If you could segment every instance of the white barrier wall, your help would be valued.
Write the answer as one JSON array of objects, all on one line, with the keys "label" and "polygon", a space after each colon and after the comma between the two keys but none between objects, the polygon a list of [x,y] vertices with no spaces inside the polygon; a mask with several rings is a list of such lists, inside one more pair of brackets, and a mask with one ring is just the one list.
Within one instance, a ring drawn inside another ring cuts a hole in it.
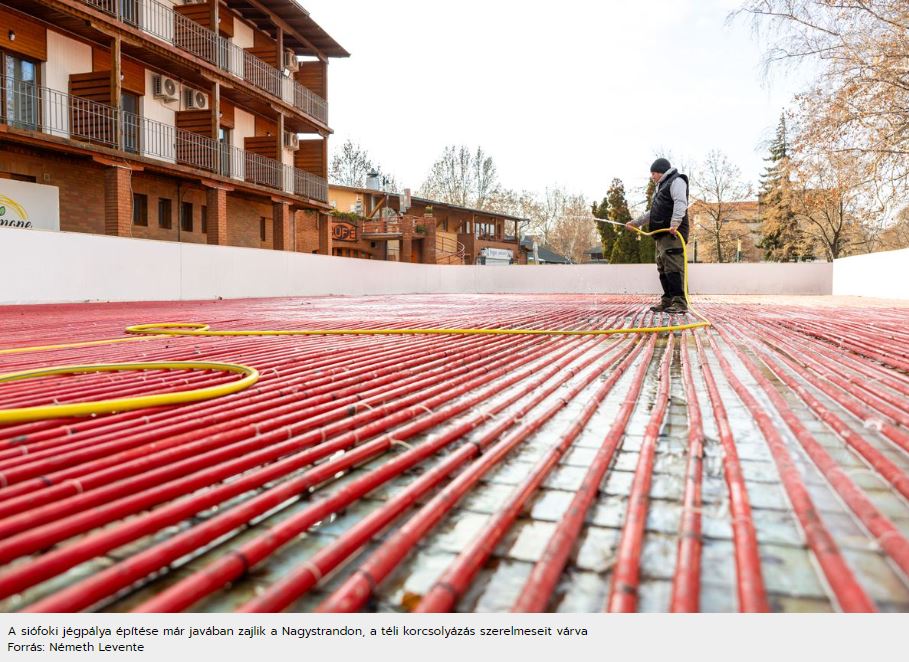
[{"label": "white barrier wall", "polygon": [[849,295],[899,299],[909,299],[909,249],[902,249],[843,258],[834,261],[832,294],[837,295]]},{"label": "white barrier wall", "polygon": [[[198,299],[255,297],[437,293],[658,293],[655,265],[438,266],[375,261],[246,248],[214,246],[111,237],[77,233],[0,229],[0,303],[19,303]],[[832,265],[827,263],[805,264],[696,264],[690,268],[690,292],[697,294],[757,294],[819,295],[831,293]]]}]

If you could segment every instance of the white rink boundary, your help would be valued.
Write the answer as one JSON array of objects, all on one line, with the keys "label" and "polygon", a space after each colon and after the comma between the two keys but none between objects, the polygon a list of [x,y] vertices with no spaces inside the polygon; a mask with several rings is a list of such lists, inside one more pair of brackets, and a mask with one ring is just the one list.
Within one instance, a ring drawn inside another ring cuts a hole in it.
[{"label": "white rink boundary", "polygon": [[835,295],[848,295],[897,299],[909,299],[909,249],[903,249],[842,258],[834,261],[832,292]]},{"label": "white rink boundary", "polygon": [[[654,265],[441,266],[374,261],[259,249],[203,245],[72,233],[0,229],[0,304],[102,301],[161,301],[227,298],[342,295],[350,296],[440,293],[559,293],[654,294],[659,290]],[[871,296],[909,297],[906,278],[893,278],[893,270],[906,269],[909,251],[897,251],[902,255],[876,254],[829,263],[777,264],[697,264],[690,267],[690,290],[692,294],[828,295],[843,293]],[[872,287],[883,278],[904,291],[881,294]],[[837,277],[841,262],[845,262],[847,276]],[[850,289],[837,291],[836,283],[847,283]],[[878,255],[887,256],[879,264]]]}]

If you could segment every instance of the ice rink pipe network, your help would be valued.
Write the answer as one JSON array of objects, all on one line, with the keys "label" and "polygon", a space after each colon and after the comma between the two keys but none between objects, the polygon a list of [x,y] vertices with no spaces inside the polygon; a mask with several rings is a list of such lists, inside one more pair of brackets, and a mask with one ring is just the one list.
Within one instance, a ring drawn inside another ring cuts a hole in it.
[{"label": "ice rink pipe network", "polygon": [[[58,375],[138,370],[216,370],[242,374],[242,379],[225,384],[187,391],[101,400],[0,410],[0,424],[22,423],[63,417],[105,414],[160,406],[181,404],[220,397],[241,391],[256,383],[260,374],[255,368],[230,363],[192,362],[169,362],[165,363],[133,363],[56,366],[0,375],[0,383]],[[685,324],[607,329],[520,329],[498,328],[409,328],[361,329],[212,330],[208,324],[188,322],[170,322],[130,325],[124,331],[135,336],[196,336],[219,337],[344,335],[532,335],[555,336],[600,336],[624,334],[672,332],[709,327],[711,322],[691,306],[688,291],[687,243],[681,235],[677,235],[681,243],[684,263],[683,282],[684,295],[689,311],[701,321]],[[0,350],[0,354],[25,353],[125,342],[134,338],[118,338],[106,340],[26,347]],[[646,232],[633,227],[639,235],[649,236],[670,231],[665,229]],[[601,222],[626,227],[623,223],[604,219],[592,219]]]}]

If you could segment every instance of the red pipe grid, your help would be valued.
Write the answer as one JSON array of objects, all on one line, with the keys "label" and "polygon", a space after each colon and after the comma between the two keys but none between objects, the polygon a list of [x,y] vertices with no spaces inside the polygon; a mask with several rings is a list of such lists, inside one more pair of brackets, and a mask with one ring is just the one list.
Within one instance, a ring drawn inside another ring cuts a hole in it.
[{"label": "red pipe grid", "polygon": [[[711,459],[721,471],[733,577],[730,604],[740,611],[786,610],[800,605],[846,611],[909,610],[909,307],[845,307],[808,299],[805,305],[695,302],[715,324],[712,330],[629,337],[419,336],[208,338],[167,337],[0,356],[0,372],[58,364],[125,361],[202,360],[240,362],[260,369],[262,380],[247,391],[211,401],[82,419],[61,419],[0,427],[0,606],[8,611],[236,609],[240,611],[398,609],[441,611],[472,609],[497,564],[512,563],[524,574],[500,610],[539,611],[560,609],[579,569],[578,550],[597,525],[591,518],[610,477],[629,471],[613,548],[601,550],[610,559],[588,601],[589,609],[698,611],[714,581],[717,509],[711,497]],[[0,309],[3,348],[119,338],[127,324],[161,321],[201,321],[219,329],[464,327],[577,329],[662,323],[639,297],[543,295],[509,296],[423,295],[419,296],[11,307]],[[0,386],[0,408],[201,388],[229,379],[220,373],[153,371],[46,378]],[[470,514],[466,499],[497,484],[497,475],[534,445],[539,448],[524,472],[420,593],[398,604],[392,598],[393,586],[432,549],[441,529]],[[530,522],[571,452],[589,448],[589,461],[531,562],[510,553],[516,531]],[[799,536],[789,546],[807,559],[822,596],[783,590],[766,558],[775,543],[763,520],[771,516],[789,521]],[[681,443],[677,495],[667,500],[656,486],[671,443]],[[304,536],[311,536],[318,548],[290,559],[290,568],[272,573],[273,564]],[[675,552],[653,566],[647,545],[668,537]],[[654,528],[653,516],[670,506],[676,514],[674,534]],[[346,528],[330,529],[344,511],[361,505],[367,512]],[[597,430],[596,419],[614,406],[607,427]],[[887,568],[886,582],[865,563]]]}]

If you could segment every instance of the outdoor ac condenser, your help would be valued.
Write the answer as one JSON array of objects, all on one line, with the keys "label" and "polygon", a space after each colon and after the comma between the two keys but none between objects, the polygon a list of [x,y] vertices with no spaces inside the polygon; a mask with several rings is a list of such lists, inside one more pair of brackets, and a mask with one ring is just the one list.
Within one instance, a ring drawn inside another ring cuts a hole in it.
[{"label": "outdoor ac condenser", "polygon": [[163,76],[159,74],[155,74],[152,78],[153,96],[158,99],[166,101],[176,101],[178,98],[178,84],[174,79]]}]

